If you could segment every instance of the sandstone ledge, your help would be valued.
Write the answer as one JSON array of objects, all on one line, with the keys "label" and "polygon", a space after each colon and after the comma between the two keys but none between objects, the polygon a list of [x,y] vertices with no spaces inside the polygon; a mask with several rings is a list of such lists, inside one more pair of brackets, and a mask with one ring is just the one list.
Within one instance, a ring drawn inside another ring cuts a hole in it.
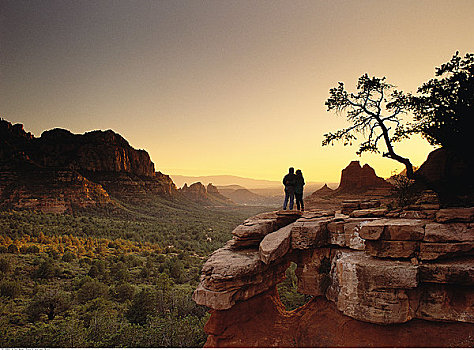
[{"label": "sandstone ledge", "polygon": [[[301,213],[296,211],[264,213],[247,220],[234,231],[234,240],[214,253],[204,265],[200,284],[192,297],[196,302],[216,310],[231,310],[271,291],[285,276],[285,271],[291,260],[297,264],[298,289],[301,293],[327,298],[343,314],[356,320],[383,325],[406,323],[415,319],[469,323],[474,323],[473,297],[474,264],[473,257],[474,247],[471,209],[454,211],[439,210],[429,219],[427,215],[407,215],[403,218],[391,216],[389,212],[386,217],[350,217],[320,210]],[[245,240],[249,246],[242,245]]]}]

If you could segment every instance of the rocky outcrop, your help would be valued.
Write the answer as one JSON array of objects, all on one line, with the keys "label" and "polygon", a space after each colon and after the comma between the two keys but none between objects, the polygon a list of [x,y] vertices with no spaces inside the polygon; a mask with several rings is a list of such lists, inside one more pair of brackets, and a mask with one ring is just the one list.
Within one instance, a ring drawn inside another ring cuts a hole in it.
[{"label": "rocky outcrop", "polygon": [[462,154],[456,153],[444,148],[440,148],[433,151],[429,154],[427,159],[415,173],[424,181],[418,181],[418,186],[435,190],[439,196],[440,201],[442,206],[470,206],[474,205],[474,182],[471,180],[474,172],[474,163],[472,159],[472,155],[467,150]]},{"label": "rocky outcrop", "polygon": [[387,204],[392,193],[393,185],[376,175],[374,169],[367,164],[361,167],[359,161],[352,161],[346,168],[342,170],[340,183],[337,189],[333,190],[326,185],[305,198],[305,205],[308,209],[313,208],[319,208],[334,209],[343,206],[342,211],[345,214],[350,214],[353,210],[367,209],[380,206],[381,202]]},{"label": "rocky outcrop", "polygon": [[0,176],[3,180],[0,186],[0,205],[4,207],[47,209],[52,206],[56,212],[71,210],[74,206],[89,207],[112,203],[109,195],[128,200],[140,200],[142,195],[173,196],[176,192],[176,187],[169,177],[159,172],[155,172],[154,165],[146,151],[134,149],[122,136],[110,130],[104,131],[94,131],[79,135],[63,129],[55,129],[43,132],[39,139],[25,132],[20,124],[13,125],[5,120],[0,120]]},{"label": "rocky outcrop", "polygon": [[455,323],[415,319],[399,324],[382,325],[360,321],[345,315],[336,308],[335,304],[322,297],[316,297],[303,307],[293,311],[286,311],[280,301],[276,289],[273,288],[267,292],[236,305],[230,309],[221,311],[211,311],[211,316],[204,329],[208,335],[206,347],[253,347],[266,348],[270,347],[289,348],[299,347],[326,348],[348,347],[352,348],[367,347],[388,348],[419,347],[472,347],[473,327],[470,323]]},{"label": "rocky outcrop", "polygon": [[146,151],[133,149],[124,138],[111,130],[103,131],[94,131],[79,135],[75,134],[63,129],[53,129],[42,133],[41,137],[33,140],[27,149],[28,153],[33,160],[45,167],[51,167],[68,168],[80,171],[97,172],[124,172],[140,176],[154,177],[155,170],[154,165]]},{"label": "rocky outcrop", "polygon": [[334,193],[334,190],[328,187],[326,183],[324,186],[312,193],[313,196],[324,197],[330,195]]},{"label": "rocky outcrop", "polygon": [[[271,347],[276,346],[304,347],[313,346],[396,346],[409,347],[417,346],[472,345],[474,330],[474,225],[471,215],[474,208],[444,209],[419,218],[408,218],[399,213],[382,212],[376,216],[368,211],[354,217],[318,210],[308,212],[284,211],[261,214],[247,220],[233,231],[234,238],[211,256],[204,266],[200,283],[193,296],[197,303],[211,308],[211,316],[205,329],[209,336],[207,346]],[[285,271],[291,261],[297,263],[298,292],[316,297],[311,302],[293,312],[286,312],[279,301],[275,287],[285,276]],[[450,330],[434,340],[420,337],[423,332],[435,332],[441,328]],[[360,329],[363,334],[341,333],[338,327],[343,320],[355,330]],[[333,329],[336,333],[327,334],[324,330]]]},{"label": "rocky outcrop", "polygon": [[359,161],[352,161],[346,168],[342,170],[340,183],[338,188],[336,189],[337,193],[363,193],[371,190],[388,191],[392,186],[382,178],[376,175],[374,169],[367,164],[361,167]]},{"label": "rocky outcrop", "polygon": [[68,170],[55,170],[38,168],[34,168],[26,171],[0,171],[0,194],[1,206],[18,209],[25,209],[38,210],[48,213],[62,213],[66,211],[70,211],[75,208],[91,208],[104,207],[112,204],[112,200],[109,195],[102,186],[85,178],[76,171]]},{"label": "rocky outcrop", "polygon": [[208,184],[207,188],[200,182],[196,182],[189,186],[185,183],[181,189],[178,191],[187,198],[195,202],[207,205],[229,205],[233,204],[230,199],[220,194],[217,188],[210,183]]}]

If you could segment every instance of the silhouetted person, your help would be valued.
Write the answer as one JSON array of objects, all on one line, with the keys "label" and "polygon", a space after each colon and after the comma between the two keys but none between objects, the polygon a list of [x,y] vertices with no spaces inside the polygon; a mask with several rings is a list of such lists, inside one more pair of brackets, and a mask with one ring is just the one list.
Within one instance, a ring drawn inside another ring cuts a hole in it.
[{"label": "silhouetted person", "polygon": [[300,210],[304,211],[303,192],[303,188],[305,184],[303,176],[301,170],[297,169],[296,173],[295,196],[297,209]]},{"label": "silhouetted person", "polygon": [[289,168],[289,172],[283,179],[283,183],[285,187],[285,197],[283,206],[283,210],[286,210],[287,205],[289,199],[289,209],[292,210],[293,208],[295,191],[296,181],[296,176],[294,173],[294,169],[295,168],[291,167]]}]

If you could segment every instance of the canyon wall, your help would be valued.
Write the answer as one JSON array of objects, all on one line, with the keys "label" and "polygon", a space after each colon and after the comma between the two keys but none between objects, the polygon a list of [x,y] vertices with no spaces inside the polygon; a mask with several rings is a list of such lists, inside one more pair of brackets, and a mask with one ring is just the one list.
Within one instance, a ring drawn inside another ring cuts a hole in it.
[{"label": "canyon wall", "polygon": [[141,201],[146,195],[155,195],[171,197],[177,193],[177,189],[170,177],[154,170],[154,165],[146,151],[134,149],[122,136],[110,130],[88,132],[84,134],[75,134],[63,129],[55,129],[43,132],[40,138],[36,138],[30,133],[25,132],[21,124],[12,124],[4,120],[0,120],[0,202],[2,207],[36,209],[48,212],[59,212],[70,211],[75,207],[81,208],[114,205],[113,197],[129,201]]},{"label": "canyon wall", "polygon": [[[247,220],[233,231],[233,238],[222,248],[213,253],[203,267],[200,283],[193,295],[194,302],[211,308],[211,316],[205,328],[209,338],[205,346],[232,347],[334,347],[340,346],[415,347],[474,346],[474,208],[438,209],[431,208],[390,212],[379,207],[352,211],[349,216],[326,210],[313,210],[308,212],[282,211],[260,214]],[[297,263],[298,291],[314,297],[309,303],[293,311],[285,311],[276,291],[276,285],[283,280],[290,262]]]}]

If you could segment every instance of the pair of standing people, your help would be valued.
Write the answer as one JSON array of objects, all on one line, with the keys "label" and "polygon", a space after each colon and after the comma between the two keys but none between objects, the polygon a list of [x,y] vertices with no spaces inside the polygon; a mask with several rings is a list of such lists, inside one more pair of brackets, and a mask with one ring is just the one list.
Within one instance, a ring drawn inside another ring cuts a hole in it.
[{"label": "pair of standing people", "polygon": [[293,167],[289,167],[289,172],[283,179],[283,183],[285,187],[285,197],[283,205],[283,210],[286,210],[289,200],[289,209],[292,210],[293,208],[294,200],[296,197],[296,205],[298,210],[304,210],[303,195],[303,188],[305,184],[303,176],[301,170],[298,169],[295,174]]}]

